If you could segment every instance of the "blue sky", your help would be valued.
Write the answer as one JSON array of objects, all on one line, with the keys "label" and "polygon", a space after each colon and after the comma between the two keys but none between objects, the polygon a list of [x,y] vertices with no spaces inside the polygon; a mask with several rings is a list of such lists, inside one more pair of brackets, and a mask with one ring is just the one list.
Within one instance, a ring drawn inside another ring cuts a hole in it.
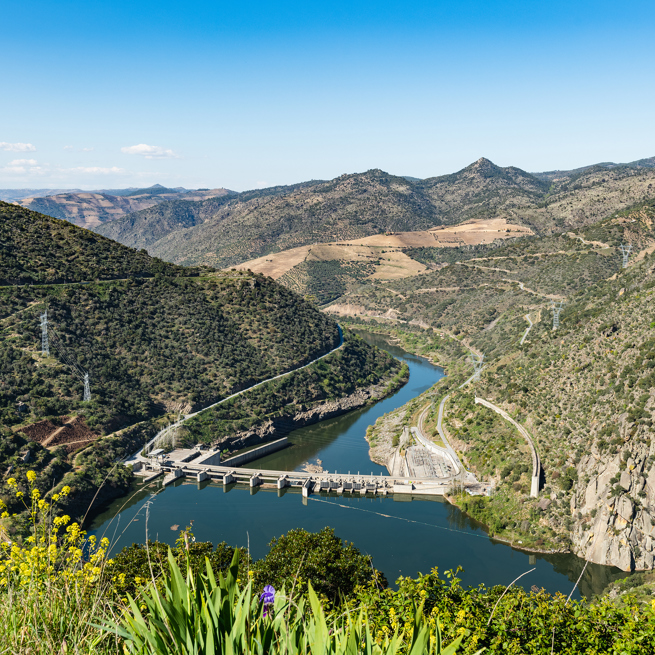
[{"label": "blue sky", "polygon": [[655,155],[655,57],[652,39],[655,5],[652,1],[459,2],[268,2],[64,1],[3,0],[0,60],[0,188],[58,188],[62,187],[101,188],[161,184],[194,188],[223,186],[237,190],[302,181],[379,168],[397,174],[425,177],[457,171],[483,155],[501,166],[513,165],[531,171],[571,168],[602,161],[629,161]]}]

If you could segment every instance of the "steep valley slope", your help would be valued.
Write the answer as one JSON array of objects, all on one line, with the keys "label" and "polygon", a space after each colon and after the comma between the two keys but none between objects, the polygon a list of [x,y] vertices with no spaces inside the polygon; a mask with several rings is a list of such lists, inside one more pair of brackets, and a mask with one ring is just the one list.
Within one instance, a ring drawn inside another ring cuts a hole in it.
[{"label": "steep valley slope", "polygon": [[[196,410],[261,381],[306,364],[334,348],[340,339],[336,321],[269,278],[244,272],[222,273],[200,268],[185,268],[158,260],[64,221],[0,202],[0,392],[0,471],[24,480],[25,470],[35,469],[43,495],[67,483],[72,490],[66,511],[82,517],[99,489],[96,505],[128,489],[132,472],[114,462],[137,448],[180,412]],[[344,347],[305,371],[301,384],[288,375],[284,387],[261,387],[255,396],[223,409],[219,419],[226,425],[251,427],[282,415],[288,408],[305,410],[336,402],[373,385],[385,387],[398,376],[401,367],[394,359],[347,333]],[[48,353],[42,353],[42,317],[47,309]],[[222,436],[219,429],[209,424],[202,429],[204,441]],[[9,505],[11,499],[5,476],[0,483],[0,495]],[[84,402],[84,374],[89,373],[91,400]]]},{"label": "steep valley slope", "polygon": [[[346,322],[396,336],[406,348],[448,365],[448,375],[422,402],[436,403],[449,390],[454,391],[446,406],[445,428],[467,464],[497,489],[489,499],[455,495],[452,500],[489,527],[493,534],[518,546],[540,549],[569,550],[596,563],[614,565],[626,570],[655,568],[655,442],[653,435],[655,401],[655,200],[615,213],[587,228],[557,235],[519,240],[486,252],[467,250],[438,270],[379,286],[366,283],[326,308]],[[502,434],[498,416],[473,401],[476,395],[504,408],[532,434],[544,468],[540,497],[530,498],[529,460],[519,463],[511,449],[493,434]],[[471,365],[443,345],[454,340],[485,357],[481,380],[468,389],[457,391],[458,384],[470,375]],[[563,302],[559,327],[553,330],[552,302]],[[633,245],[627,268],[622,267],[620,244]],[[443,251],[424,249],[420,256],[438,261]]]}]

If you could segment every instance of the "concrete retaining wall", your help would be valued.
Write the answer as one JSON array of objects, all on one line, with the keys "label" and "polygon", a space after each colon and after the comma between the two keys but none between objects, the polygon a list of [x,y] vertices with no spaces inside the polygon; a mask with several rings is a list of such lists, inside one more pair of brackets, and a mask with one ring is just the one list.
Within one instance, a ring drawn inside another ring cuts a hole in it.
[{"label": "concrete retaining wall", "polygon": [[417,428],[412,427],[411,430],[414,435],[421,445],[437,454],[447,458],[452,464],[456,475],[460,474],[460,468],[458,463],[447,449],[443,448],[423,437]]},{"label": "concrete retaining wall", "polygon": [[[226,466],[239,466],[257,459],[274,452],[281,450],[289,445],[287,437],[284,437],[275,441],[268,443],[236,456],[232,457],[221,462],[221,465]],[[211,463],[204,461],[197,463],[207,464]]]},{"label": "concrete retaining wall", "polygon": [[487,401],[481,398],[475,397],[475,403],[480,404],[494,411],[500,415],[506,420],[514,425],[519,432],[525,439],[529,446],[531,451],[533,468],[531,483],[531,497],[537,497],[539,492],[541,472],[541,466],[539,457],[531,437],[527,430],[513,419],[506,411]]},{"label": "concrete retaining wall", "polygon": [[210,465],[221,465],[221,455],[220,451],[211,451],[207,454],[195,460],[193,464]]}]

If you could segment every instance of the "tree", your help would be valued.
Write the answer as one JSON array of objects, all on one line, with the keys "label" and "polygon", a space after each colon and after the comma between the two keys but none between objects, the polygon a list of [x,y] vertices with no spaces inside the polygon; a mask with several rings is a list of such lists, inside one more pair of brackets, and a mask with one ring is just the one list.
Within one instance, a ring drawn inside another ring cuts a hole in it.
[{"label": "tree", "polygon": [[363,554],[351,543],[343,542],[334,534],[334,530],[327,527],[317,533],[310,533],[302,529],[295,529],[269,543],[270,551],[263,559],[253,565],[255,588],[271,585],[280,589],[284,584],[288,594],[294,582],[296,592],[305,589],[309,580],[315,591],[335,604],[354,593],[356,587],[373,582],[385,589],[388,585],[385,575],[373,568],[371,557]]}]

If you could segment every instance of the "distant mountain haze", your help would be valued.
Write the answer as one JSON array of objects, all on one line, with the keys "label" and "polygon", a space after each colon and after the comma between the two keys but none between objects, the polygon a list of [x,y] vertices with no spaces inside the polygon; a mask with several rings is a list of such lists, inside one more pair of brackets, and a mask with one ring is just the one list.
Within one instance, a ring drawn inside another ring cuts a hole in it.
[{"label": "distant mountain haze", "polygon": [[0,189],[0,201],[11,202],[17,201],[29,197],[33,198],[42,197],[66,193],[78,193],[83,191],[80,189],[32,189],[24,188],[22,189]]},{"label": "distant mountain haze", "polygon": [[222,196],[194,202],[166,201],[94,228],[100,233],[131,247],[147,249],[151,254],[175,263],[187,265],[203,264],[218,267],[228,267],[269,254],[316,243],[351,240],[387,232],[406,232],[456,224],[473,219],[502,219],[542,235],[588,225],[615,211],[655,195],[655,157],[628,164],[604,164],[571,171],[532,174],[515,167],[499,167],[484,157],[454,174],[419,180],[390,174],[377,169],[361,173],[344,175],[329,181],[317,181]]},{"label": "distant mountain haze", "polygon": [[67,220],[81,227],[92,229],[107,221],[113,220],[127,214],[147,208],[159,203],[175,199],[190,200],[196,201],[232,193],[225,189],[199,190],[189,190],[182,188],[168,188],[157,184],[146,189],[134,188],[90,192],[78,191],[45,195],[35,195],[18,199],[6,198],[24,207],[53,217]]}]

